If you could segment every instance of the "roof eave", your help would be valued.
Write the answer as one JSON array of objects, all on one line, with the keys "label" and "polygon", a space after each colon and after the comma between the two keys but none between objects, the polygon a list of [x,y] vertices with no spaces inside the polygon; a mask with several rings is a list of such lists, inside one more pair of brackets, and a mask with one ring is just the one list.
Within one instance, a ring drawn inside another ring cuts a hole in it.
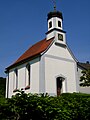
[{"label": "roof eave", "polygon": [[36,58],[41,56],[41,54],[37,54],[37,55],[30,57],[21,61],[17,63],[13,64],[5,69],[5,73],[11,69],[13,69],[13,68],[18,66],[19,65],[25,64],[26,63]]},{"label": "roof eave", "polygon": [[55,37],[53,37],[53,41],[51,43],[47,48],[47,49],[42,52],[41,55],[41,56],[46,53],[51,46],[55,41]]},{"label": "roof eave", "polygon": [[77,65],[83,69],[88,70],[88,68],[87,68],[80,64],[82,63],[78,62]]}]

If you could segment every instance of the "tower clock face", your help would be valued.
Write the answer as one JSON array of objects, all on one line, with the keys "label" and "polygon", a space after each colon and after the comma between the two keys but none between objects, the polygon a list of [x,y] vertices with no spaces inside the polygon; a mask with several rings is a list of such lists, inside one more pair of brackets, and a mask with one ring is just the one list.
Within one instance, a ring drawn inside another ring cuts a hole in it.
[{"label": "tower clock face", "polygon": [[62,34],[58,34],[58,40],[64,41],[63,40],[63,35]]}]

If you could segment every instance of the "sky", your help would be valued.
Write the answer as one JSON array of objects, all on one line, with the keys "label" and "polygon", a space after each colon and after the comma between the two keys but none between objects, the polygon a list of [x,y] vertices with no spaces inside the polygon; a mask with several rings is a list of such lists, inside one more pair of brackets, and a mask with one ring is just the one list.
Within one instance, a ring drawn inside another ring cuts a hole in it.
[{"label": "sky", "polygon": [[[4,72],[6,67],[7,67],[16,61],[30,46],[43,39],[46,37],[47,27],[47,14],[51,11],[53,11],[53,0],[0,0],[0,77],[6,77],[5,73]],[[66,39],[69,46],[75,56],[79,62],[83,62],[90,61],[90,0],[56,0],[56,2],[57,10],[62,12],[64,18],[63,23],[64,31],[66,31]]]}]

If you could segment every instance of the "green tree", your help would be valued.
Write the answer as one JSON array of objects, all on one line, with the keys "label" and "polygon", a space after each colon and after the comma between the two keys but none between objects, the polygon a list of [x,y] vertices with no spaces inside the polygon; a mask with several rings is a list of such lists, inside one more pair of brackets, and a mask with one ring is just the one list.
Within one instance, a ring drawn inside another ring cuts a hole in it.
[{"label": "green tree", "polygon": [[90,69],[88,70],[86,70],[82,71],[82,76],[80,78],[80,83],[81,81],[80,86],[84,86],[82,87],[87,86],[87,87],[90,86]]},{"label": "green tree", "polygon": [[5,97],[5,93],[6,85],[6,78],[0,77],[0,97]]}]

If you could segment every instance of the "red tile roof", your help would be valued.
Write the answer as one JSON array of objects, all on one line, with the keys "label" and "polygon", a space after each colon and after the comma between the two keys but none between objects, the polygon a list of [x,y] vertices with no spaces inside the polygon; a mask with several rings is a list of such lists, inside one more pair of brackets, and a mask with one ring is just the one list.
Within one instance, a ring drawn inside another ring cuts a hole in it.
[{"label": "red tile roof", "polygon": [[18,58],[16,62],[7,68],[8,69],[18,64],[19,63],[23,62],[25,60],[26,62],[26,60],[36,56],[39,55],[40,55],[40,53],[44,52],[51,44],[54,39],[54,37],[49,40],[46,40],[46,37],[44,40],[40,41],[32,46],[22,55]]}]

